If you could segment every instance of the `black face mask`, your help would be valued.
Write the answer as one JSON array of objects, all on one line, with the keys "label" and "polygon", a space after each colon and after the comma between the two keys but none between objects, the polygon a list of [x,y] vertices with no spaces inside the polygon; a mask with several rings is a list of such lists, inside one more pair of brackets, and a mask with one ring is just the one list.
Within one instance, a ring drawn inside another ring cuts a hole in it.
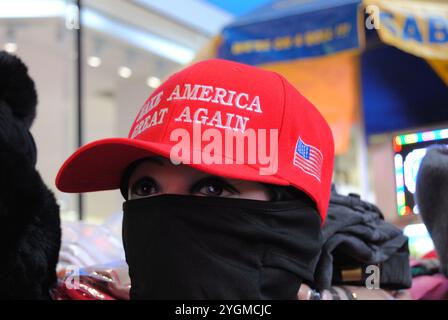
[{"label": "black face mask", "polygon": [[123,239],[131,282],[131,299],[296,299],[299,286],[303,281],[312,282],[316,257],[321,248],[322,243],[320,227],[321,222],[317,211],[301,200],[275,202],[209,197],[170,195],[163,195],[124,202]]}]

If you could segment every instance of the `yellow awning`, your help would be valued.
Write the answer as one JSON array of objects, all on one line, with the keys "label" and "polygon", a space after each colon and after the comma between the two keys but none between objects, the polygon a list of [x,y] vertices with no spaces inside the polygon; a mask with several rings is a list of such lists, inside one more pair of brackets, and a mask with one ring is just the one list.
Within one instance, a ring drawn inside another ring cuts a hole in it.
[{"label": "yellow awning", "polygon": [[364,7],[372,6],[368,10],[375,19],[379,19],[377,26],[378,33],[382,41],[388,44],[396,47],[404,51],[425,59],[448,60],[448,1],[426,0],[428,1],[412,0],[364,0]]}]

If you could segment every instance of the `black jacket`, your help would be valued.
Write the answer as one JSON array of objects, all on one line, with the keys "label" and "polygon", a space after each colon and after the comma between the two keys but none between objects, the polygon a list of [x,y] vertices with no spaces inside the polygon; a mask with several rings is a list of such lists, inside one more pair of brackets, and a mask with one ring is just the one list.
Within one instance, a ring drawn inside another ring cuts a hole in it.
[{"label": "black jacket", "polygon": [[17,58],[4,52],[0,52],[0,258],[0,299],[49,299],[49,288],[56,283],[56,267],[60,246],[61,232],[60,228],[59,209],[53,194],[46,186],[35,168],[36,158],[36,148],[29,129],[35,117],[37,101],[37,97],[33,82],[29,76],[25,65]]}]

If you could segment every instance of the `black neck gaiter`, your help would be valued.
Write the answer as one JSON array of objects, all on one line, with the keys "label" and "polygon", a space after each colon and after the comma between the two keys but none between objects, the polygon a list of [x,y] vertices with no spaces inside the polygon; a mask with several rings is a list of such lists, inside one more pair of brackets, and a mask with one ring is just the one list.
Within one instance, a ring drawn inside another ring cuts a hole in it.
[{"label": "black neck gaiter", "polygon": [[316,257],[321,248],[322,243],[320,227],[321,222],[317,211],[301,200],[270,202],[252,200],[176,195],[163,195],[124,202],[123,239],[131,282],[131,299],[296,299],[299,287],[302,282],[312,282]]}]

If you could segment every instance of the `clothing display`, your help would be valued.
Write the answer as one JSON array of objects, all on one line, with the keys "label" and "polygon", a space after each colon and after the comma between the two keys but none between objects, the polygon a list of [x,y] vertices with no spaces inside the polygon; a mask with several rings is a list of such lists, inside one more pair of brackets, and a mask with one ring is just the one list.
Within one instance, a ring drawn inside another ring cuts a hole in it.
[{"label": "clothing display", "polygon": [[317,264],[316,277],[316,287],[323,289],[329,288],[333,284],[350,284],[364,286],[366,282],[366,278],[371,275],[367,267],[371,265],[377,266],[380,272],[380,288],[396,289],[409,288],[412,282],[409,261],[409,254],[407,238],[400,229],[384,221],[381,211],[374,205],[361,200],[358,195],[351,194],[347,196],[339,195],[333,187],[327,220],[322,230],[324,245]]}]

